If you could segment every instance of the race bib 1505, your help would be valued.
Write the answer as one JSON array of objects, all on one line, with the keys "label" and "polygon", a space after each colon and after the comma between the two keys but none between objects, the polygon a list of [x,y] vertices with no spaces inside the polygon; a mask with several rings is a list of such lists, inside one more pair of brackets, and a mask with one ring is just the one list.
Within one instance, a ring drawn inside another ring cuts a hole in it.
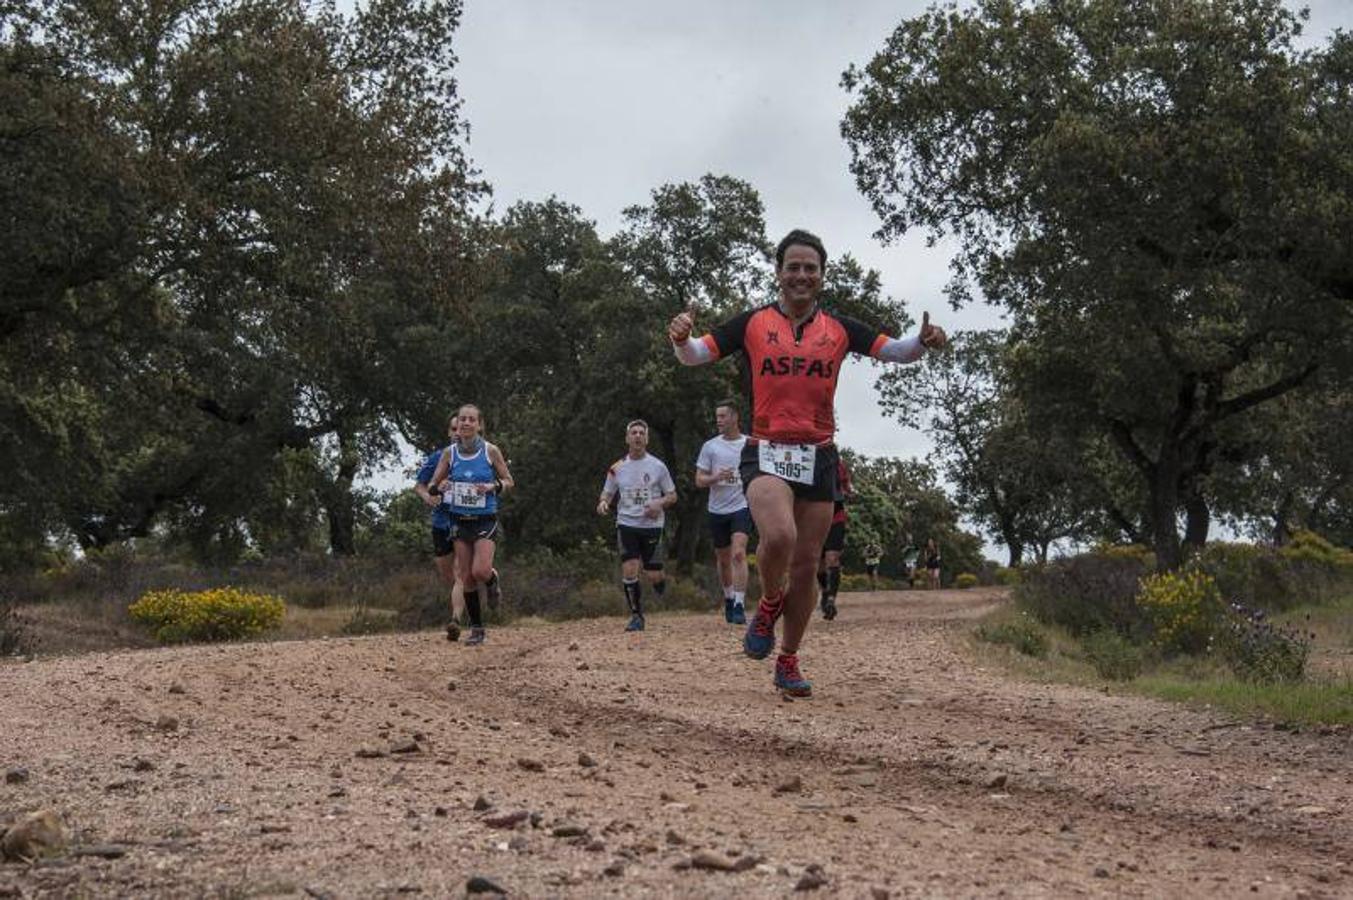
[{"label": "race bib 1505", "polygon": [[783,444],[761,441],[758,445],[759,467],[762,472],[775,475],[786,480],[809,485],[813,485],[815,464],[816,446],[804,444]]}]

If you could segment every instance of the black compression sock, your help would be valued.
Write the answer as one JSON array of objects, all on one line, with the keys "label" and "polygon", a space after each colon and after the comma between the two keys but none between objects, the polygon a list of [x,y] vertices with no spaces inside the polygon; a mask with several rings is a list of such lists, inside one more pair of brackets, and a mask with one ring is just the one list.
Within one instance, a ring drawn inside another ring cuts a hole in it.
[{"label": "black compression sock", "polygon": [[633,580],[625,579],[622,583],[628,609],[634,615],[642,615],[642,601],[641,599],[642,589],[641,585],[637,579]]},{"label": "black compression sock", "polygon": [[828,568],[826,574],[826,583],[825,594],[834,600],[839,590],[841,575],[841,568],[839,566]]},{"label": "black compression sock", "polygon": [[821,593],[825,595],[827,592],[827,572],[825,568],[820,566],[817,570],[816,577]]},{"label": "black compression sock", "polygon": [[481,588],[477,588],[474,590],[466,590],[465,595],[466,610],[471,628],[483,628],[481,599],[479,592]]}]

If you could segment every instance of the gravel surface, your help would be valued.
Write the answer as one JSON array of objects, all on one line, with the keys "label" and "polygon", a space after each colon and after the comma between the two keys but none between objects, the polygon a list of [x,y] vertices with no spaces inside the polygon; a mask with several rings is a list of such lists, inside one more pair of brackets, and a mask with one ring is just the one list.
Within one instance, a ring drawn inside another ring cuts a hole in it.
[{"label": "gravel surface", "polygon": [[0,665],[0,771],[19,773],[0,782],[0,828],[16,828],[27,814],[49,809],[64,823],[66,848],[42,860],[0,862],[0,897],[94,896],[183,897],[571,896],[914,896],[1353,896],[1353,743],[1347,731],[1295,732],[1144,699],[1073,687],[1020,682],[973,661],[961,647],[971,619],[1003,600],[993,591],[843,594],[836,622],[813,622],[802,661],[817,696],[788,703],[771,690],[771,664],[740,656],[740,631],[716,616],[654,615],[645,634],[622,634],[623,618],[493,630],[483,648],[449,644],[440,633],[103,653]]}]

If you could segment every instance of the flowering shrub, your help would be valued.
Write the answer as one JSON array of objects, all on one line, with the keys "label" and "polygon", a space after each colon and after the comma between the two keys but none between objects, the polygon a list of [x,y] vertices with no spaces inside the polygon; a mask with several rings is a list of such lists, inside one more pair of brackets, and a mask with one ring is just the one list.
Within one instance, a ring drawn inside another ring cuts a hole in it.
[{"label": "flowering shrub", "polygon": [[1237,677],[1247,681],[1267,684],[1299,681],[1304,677],[1305,667],[1311,648],[1310,638],[1294,629],[1273,625],[1262,610],[1253,610],[1238,604],[1232,604],[1214,638],[1214,649]]},{"label": "flowering shrub", "polygon": [[954,587],[960,589],[965,589],[973,587],[979,583],[979,578],[975,575],[967,572],[956,575],[954,582]]},{"label": "flowering shrub", "polygon": [[1020,580],[1020,569],[1011,567],[999,566],[994,571],[994,580],[996,584],[1007,586],[1017,584]]},{"label": "flowering shrub", "polygon": [[1141,580],[1137,601],[1149,624],[1154,643],[1162,652],[1193,654],[1204,652],[1208,647],[1209,640],[1220,622],[1224,609],[1220,591],[1212,577],[1197,568],[1147,576]]},{"label": "flowering shrub", "polygon": [[285,609],[283,601],[275,596],[251,593],[228,587],[187,593],[175,588],[144,593],[128,610],[132,619],[151,628],[157,640],[167,643],[180,642],[237,640],[257,634],[280,625]]}]

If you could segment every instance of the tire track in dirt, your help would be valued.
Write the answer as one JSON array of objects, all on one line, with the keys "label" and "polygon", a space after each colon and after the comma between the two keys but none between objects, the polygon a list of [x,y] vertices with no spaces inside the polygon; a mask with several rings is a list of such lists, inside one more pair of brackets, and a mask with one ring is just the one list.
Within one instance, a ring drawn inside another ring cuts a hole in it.
[{"label": "tire track in dirt", "polygon": [[[29,783],[0,788],[0,816],[46,805],[64,813],[78,841],[123,843],[122,859],[70,859],[39,867],[0,865],[0,888],[35,896],[305,895],[336,896],[461,895],[470,874],[486,875],[517,894],[536,896],[784,896],[816,865],[834,895],[1061,896],[1066,894],[1336,896],[1349,894],[1353,822],[1348,737],[1287,733],[1130,696],[1014,681],[966,656],[960,645],[972,619],[1001,601],[990,591],[843,595],[840,619],[813,624],[803,661],[819,696],[788,704],[770,691],[770,666],[740,657],[737,630],[710,616],[654,616],[647,634],[624,635],[618,619],[493,630],[483,649],[450,645],[434,634],[99,654],[0,667],[0,766],[24,765],[33,773]],[[497,812],[534,812],[515,832],[490,829],[474,806],[481,798]],[[753,866],[737,874],[682,868],[699,851]],[[419,752],[388,753],[391,744],[412,739]]]}]

